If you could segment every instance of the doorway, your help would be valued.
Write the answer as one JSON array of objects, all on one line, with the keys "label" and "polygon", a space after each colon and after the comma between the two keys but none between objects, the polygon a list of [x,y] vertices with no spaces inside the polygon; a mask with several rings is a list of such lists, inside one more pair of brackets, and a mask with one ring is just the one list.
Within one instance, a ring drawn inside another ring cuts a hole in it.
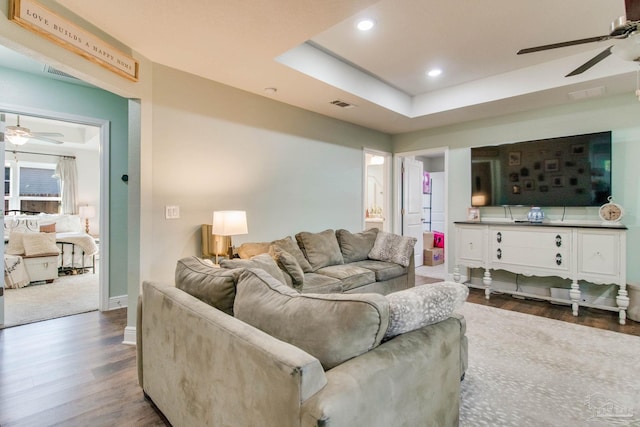
[{"label": "doorway", "polygon": [[[394,229],[396,233],[413,236],[417,239],[416,248],[416,275],[432,279],[447,280],[448,276],[446,238],[448,234],[447,205],[447,173],[448,149],[445,147],[395,154],[395,160],[398,172],[395,177],[397,196],[394,201],[394,209],[399,220]],[[419,217],[420,224],[415,223]]]},{"label": "doorway", "polygon": [[390,231],[391,227],[390,215],[391,201],[390,193],[391,183],[391,154],[389,153],[366,149],[364,151],[364,192],[363,208],[364,214],[364,230],[375,228],[384,231]]},{"label": "doorway", "polygon": [[[109,129],[108,122],[98,119],[74,116],[53,112],[36,111],[28,108],[0,105],[7,127],[16,126],[20,120],[20,129],[26,129],[32,136],[26,141],[13,141],[6,136],[2,151],[5,167],[5,198],[4,211],[11,211],[13,217],[7,216],[4,222],[6,245],[11,235],[11,227],[7,227],[7,221],[14,225],[24,221],[43,223],[53,221],[53,228],[43,231],[55,231],[57,241],[64,240],[86,243],[82,238],[90,239],[97,250],[97,254],[85,256],[71,244],[57,244],[64,252],[57,257],[54,273],[62,272],[66,274],[47,276],[48,280],[37,280],[15,289],[5,289],[3,317],[0,321],[5,327],[14,326],[99,309],[108,309],[108,257],[100,255],[100,246],[108,234],[108,222],[104,220],[108,211],[107,193],[109,172],[108,159],[103,153],[108,153]],[[61,212],[60,206],[64,206],[58,179],[53,178],[62,159],[75,165],[77,189],[72,211]],[[44,193],[39,187],[42,178],[51,182]],[[23,219],[34,215],[35,220]],[[43,232],[40,225],[36,231]],[[26,273],[30,268],[25,264]]]}]

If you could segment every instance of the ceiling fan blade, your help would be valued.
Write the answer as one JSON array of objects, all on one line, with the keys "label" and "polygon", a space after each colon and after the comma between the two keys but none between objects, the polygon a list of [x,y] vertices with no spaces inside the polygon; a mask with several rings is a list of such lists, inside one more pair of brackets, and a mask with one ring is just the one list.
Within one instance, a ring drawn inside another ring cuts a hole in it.
[{"label": "ceiling fan blade", "polygon": [[63,144],[63,141],[61,141],[50,138],[43,136],[39,136],[33,135],[28,138],[31,140],[32,140],[50,143],[59,144]]},{"label": "ceiling fan blade", "polygon": [[611,48],[614,46],[609,46],[609,47],[582,65],[571,72],[564,77],[574,76],[582,73],[586,71],[609,56],[611,53]]},{"label": "ceiling fan blade", "polygon": [[625,4],[626,16],[627,20],[634,21],[640,21],[640,0],[625,0]]},{"label": "ceiling fan blade", "polygon": [[31,135],[38,137],[42,136],[43,137],[63,137],[65,136],[61,133],[55,132],[31,132]]},{"label": "ceiling fan blade", "polygon": [[522,49],[517,52],[518,55],[531,53],[565,47],[583,44],[608,40],[612,37],[607,35],[600,36],[587,38],[570,41],[563,42],[551,44],[528,48]]}]

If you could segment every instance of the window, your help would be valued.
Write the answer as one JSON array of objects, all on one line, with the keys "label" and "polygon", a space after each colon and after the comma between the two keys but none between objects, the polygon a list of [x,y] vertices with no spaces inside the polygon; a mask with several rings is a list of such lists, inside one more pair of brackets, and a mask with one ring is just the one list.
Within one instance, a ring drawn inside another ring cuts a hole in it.
[{"label": "window", "polygon": [[58,213],[61,203],[61,195],[60,180],[54,176],[55,172],[55,164],[23,162],[9,162],[8,166],[5,166],[5,209],[14,210],[30,211],[52,213]]}]

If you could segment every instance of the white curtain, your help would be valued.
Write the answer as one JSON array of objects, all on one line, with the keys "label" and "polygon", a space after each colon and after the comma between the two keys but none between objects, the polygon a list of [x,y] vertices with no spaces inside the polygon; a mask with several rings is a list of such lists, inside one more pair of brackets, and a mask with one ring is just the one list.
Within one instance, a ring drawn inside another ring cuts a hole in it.
[{"label": "white curtain", "polygon": [[62,214],[76,214],[77,196],[77,172],[75,159],[71,158],[62,158],[58,163],[56,170],[56,176],[60,179],[61,183],[62,207]]}]

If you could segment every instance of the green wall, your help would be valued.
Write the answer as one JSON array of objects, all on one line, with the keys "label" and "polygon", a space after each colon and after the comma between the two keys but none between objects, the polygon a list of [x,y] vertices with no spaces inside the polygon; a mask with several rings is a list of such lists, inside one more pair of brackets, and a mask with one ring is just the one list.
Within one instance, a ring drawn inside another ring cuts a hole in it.
[{"label": "green wall", "polygon": [[0,68],[0,89],[2,96],[0,103],[18,110],[24,108],[75,115],[88,118],[106,120],[110,121],[110,161],[109,228],[110,232],[109,239],[109,297],[127,295],[127,218],[128,194],[127,185],[119,178],[128,171],[128,105],[127,100],[111,93],[99,89],[66,83],[8,69]]}]

